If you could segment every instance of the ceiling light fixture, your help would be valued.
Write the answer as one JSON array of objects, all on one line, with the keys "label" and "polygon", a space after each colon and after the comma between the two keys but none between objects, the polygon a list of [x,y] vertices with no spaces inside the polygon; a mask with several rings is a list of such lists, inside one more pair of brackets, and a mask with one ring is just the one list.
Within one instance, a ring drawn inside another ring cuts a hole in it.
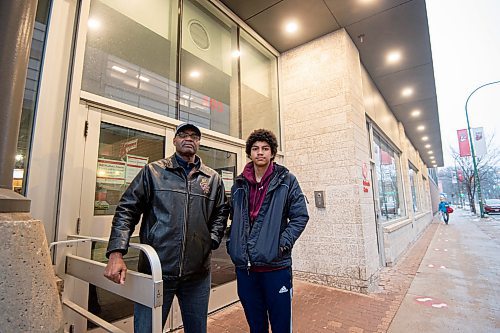
[{"label": "ceiling light fixture", "polygon": [[411,96],[413,93],[413,89],[408,87],[409,88],[404,88],[401,93],[403,95],[401,96],[407,97]]},{"label": "ceiling light fixture", "polygon": [[434,156],[430,156],[430,159],[433,160],[436,158]]},{"label": "ceiling light fixture", "polygon": [[426,141],[430,138],[428,136],[424,136],[423,138],[422,136],[422,141]]},{"label": "ceiling light fixture", "polygon": [[390,52],[389,52],[386,58],[386,61],[391,64],[399,62],[401,59],[401,52],[397,51],[392,51]]},{"label": "ceiling light fixture", "polygon": [[431,148],[431,145],[430,144],[426,144],[425,147],[426,148]]},{"label": "ceiling light fixture", "polygon": [[421,125],[417,127],[418,132],[419,131],[423,131],[425,128],[425,126],[423,125]]},{"label": "ceiling light fixture", "polygon": [[433,154],[433,152],[434,151],[430,150],[429,149],[428,154]]},{"label": "ceiling light fixture", "polygon": [[241,53],[239,50],[234,50],[232,53],[232,57],[236,58],[240,57]]},{"label": "ceiling light fixture", "polygon": [[417,109],[415,111],[414,109],[411,113],[411,116],[414,117],[418,117],[421,113],[421,111]]},{"label": "ceiling light fixture", "polygon": [[298,26],[297,22],[293,21],[289,22],[288,22],[285,27],[286,32],[290,33],[294,33],[298,30]]},{"label": "ceiling light fixture", "polygon": [[88,27],[95,30],[99,28],[100,28],[101,24],[102,23],[98,20],[94,18],[89,18],[88,21]]},{"label": "ceiling light fixture", "polygon": [[194,72],[193,70],[190,74],[190,77],[195,78],[201,77],[199,76],[201,75],[199,71],[194,70]]}]

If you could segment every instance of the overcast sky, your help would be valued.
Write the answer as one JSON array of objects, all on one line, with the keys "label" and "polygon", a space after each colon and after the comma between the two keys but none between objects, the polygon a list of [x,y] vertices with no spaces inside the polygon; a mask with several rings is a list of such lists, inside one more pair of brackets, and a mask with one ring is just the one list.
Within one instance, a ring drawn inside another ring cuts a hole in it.
[{"label": "overcast sky", "polygon": [[[465,107],[465,101],[472,91],[483,84],[495,81],[500,81],[500,0],[426,0],[427,7],[436,86],[445,166],[453,166],[453,161],[450,154],[450,145],[458,149],[456,130],[466,128]],[[494,145],[500,148],[500,83],[479,89],[470,99],[468,105],[469,119],[472,127],[484,127],[487,140],[495,132]]]}]

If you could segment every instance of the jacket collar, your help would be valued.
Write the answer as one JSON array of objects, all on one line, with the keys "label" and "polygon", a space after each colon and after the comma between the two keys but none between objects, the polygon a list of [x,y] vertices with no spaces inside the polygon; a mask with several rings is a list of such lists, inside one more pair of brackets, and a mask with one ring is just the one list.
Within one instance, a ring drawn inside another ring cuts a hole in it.
[{"label": "jacket collar", "polygon": [[[168,169],[174,169],[172,170],[178,169],[182,169],[182,166],[179,165],[176,158],[174,152],[174,154],[164,159],[160,160],[160,162],[159,162],[163,168]],[[196,155],[199,160],[199,167],[197,171],[201,172],[208,176],[210,176],[210,169],[206,166],[198,155]]]},{"label": "jacket collar", "polygon": [[[274,164],[274,168],[273,173],[271,176],[271,181],[269,185],[268,191],[270,191],[277,187],[283,180],[285,177],[289,172],[287,168],[283,166],[273,162]],[[235,181],[241,184],[247,184],[248,182],[245,177],[241,174],[236,177]]]}]

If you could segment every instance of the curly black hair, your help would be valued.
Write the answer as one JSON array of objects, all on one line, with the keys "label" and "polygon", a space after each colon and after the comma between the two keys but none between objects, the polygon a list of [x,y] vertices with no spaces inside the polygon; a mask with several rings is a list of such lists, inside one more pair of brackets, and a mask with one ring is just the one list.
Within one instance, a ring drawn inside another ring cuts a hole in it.
[{"label": "curly black hair", "polygon": [[252,132],[249,136],[246,142],[246,147],[245,151],[249,159],[251,154],[251,149],[255,142],[259,141],[268,143],[271,148],[272,157],[270,161],[273,161],[277,153],[278,145],[277,139],[275,135],[272,131],[264,129],[257,129]]}]

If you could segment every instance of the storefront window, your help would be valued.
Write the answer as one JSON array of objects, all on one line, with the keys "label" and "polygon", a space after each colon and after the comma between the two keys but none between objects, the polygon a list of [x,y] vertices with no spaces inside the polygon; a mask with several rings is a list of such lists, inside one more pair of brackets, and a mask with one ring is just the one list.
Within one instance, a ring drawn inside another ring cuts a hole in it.
[{"label": "storefront window", "polygon": [[261,128],[265,128],[271,130],[280,138],[278,95],[277,64],[277,58],[246,33],[241,31],[240,45],[241,71],[241,84],[242,138],[245,139],[254,129]]},{"label": "storefront window", "polygon": [[31,46],[22,109],[21,119],[15,161],[15,167],[13,175],[13,190],[21,194],[25,194],[27,164],[28,164],[32,133],[34,117],[36,105],[43,54],[46,36],[47,27],[50,4],[50,0],[39,0],[37,9]]},{"label": "storefront window", "polygon": [[101,123],[97,167],[94,209],[94,215],[113,215],[117,205],[123,193],[137,174],[146,164],[160,159],[164,157],[165,141],[164,137],[136,130],[105,123]]},{"label": "storefront window", "polygon": [[399,218],[405,215],[405,208],[402,187],[402,183],[399,162],[399,154],[377,135],[374,133],[374,150],[373,155],[375,162],[375,167],[377,175],[380,207],[380,216],[382,221],[387,221]]},{"label": "storefront window", "polygon": [[412,199],[413,209],[414,212],[418,212],[419,208],[418,206],[417,193],[417,187],[418,189],[417,183],[418,179],[417,178],[417,172],[415,168],[411,165],[410,164],[409,173],[410,183]]},{"label": "storefront window", "polygon": [[238,93],[237,57],[235,51],[237,51],[237,26],[221,14],[209,9],[194,1],[184,0],[182,25],[183,29],[181,56],[181,84],[179,100],[180,114],[180,120],[192,122],[202,127],[226,134],[236,136],[239,123],[230,121],[230,114],[238,114],[238,105],[237,101]]},{"label": "storefront window", "polygon": [[87,23],[88,27],[82,83],[82,90],[174,118],[175,114],[177,94],[176,76],[177,0],[166,0],[162,1],[154,0],[132,1],[106,0],[92,0],[89,17]]}]

